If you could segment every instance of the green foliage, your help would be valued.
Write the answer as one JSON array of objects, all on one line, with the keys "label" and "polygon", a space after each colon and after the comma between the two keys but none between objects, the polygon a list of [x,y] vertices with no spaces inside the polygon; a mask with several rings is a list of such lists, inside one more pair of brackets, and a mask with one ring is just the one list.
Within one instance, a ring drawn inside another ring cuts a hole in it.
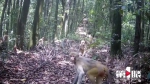
[{"label": "green foliage", "polygon": [[94,10],[90,10],[90,14],[93,15],[94,14]]},{"label": "green foliage", "polygon": [[0,7],[0,17],[1,17],[3,6],[4,0],[0,0],[0,4],[1,2]]},{"label": "green foliage", "polygon": [[[69,22],[68,27],[68,29],[69,27],[71,32],[73,30],[74,32],[77,28],[77,26],[75,25],[82,24],[83,15],[85,13],[88,19],[88,25],[87,27],[90,33],[95,34],[95,36],[97,40],[92,44],[91,43],[91,47],[95,47],[98,46],[106,41],[109,43],[111,42],[109,42],[111,35],[111,28],[110,15],[114,13],[111,13],[110,9],[114,9],[121,6],[121,10],[118,11],[122,14],[122,29],[121,36],[122,34],[122,39],[121,41],[126,44],[128,41],[133,42],[134,37],[135,19],[135,15],[139,14],[141,10],[142,11],[149,13],[149,2],[148,0],[144,0],[144,7],[143,7],[139,10],[135,10],[136,6],[136,4],[135,0],[130,0],[119,2],[117,6],[115,7],[111,7],[110,0],[84,0],[84,5],[85,6],[81,5],[83,4],[83,1],[81,0],[82,1],[77,0],[76,3],[73,1],[69,4],[70,6],[69,10],[66,10],[69,15],[68,14]],[[55,23],[55,17],[54,19],[56,7],[56,2],[51,0],[49,1],[49,5],[45,3],[49,0],[46,0],[44,4],[42,16],[41,16],[39,25],[38,25],[40,29],[39,30],[39,37],[41,37],[43,36],[47,38],[48,39],[52,38],[53,30]],[[29,41],[30,34],[32,30],[32,24],[34,16],[34,12],[36,8],[37,3],[36,5],[37,0],[31,0],[31,2],[28,16],[27,21],[25,33],[26,38],[25,39],[25,43],[29,42],[28,39]],[[64,19],[63,9],[61,1],[60,1],[58,5],[58,15],[57,13],[58,20],[56,36],[58,37],[61,31],[63,22],[62,19]],[[19,14],[18,10],[14,9],[15,10],[9,9],[11,10],[12,18],[10,19],[16,19],[9,23],[11,24],[17,22],[18,14],[17,16],[13,13],[17,12]],[[70,39],[75,40],[79,40],[81,39],[79,35],[72,34],[68,34],[67,37]],[[144,34],[148,33],[146,30],[146,26],[148,29],[148,20],[149,20],[146,15],[143,15],[142,17],[142,21],[144,18],[145,24],[145,30]],[[2,13],[3,7],[3,3],[4,5],[5,0],[0,0],[0,18]],[[6,24],[4,22],[3,29],[3,30],[7,29],[5,27]],[[72,28],[70,28],[70,25],[73,21]],[[6,20],[10,18],[8,17],[3,18]],[[75,8],[73,8],[73,5],[75,4]],[[83,11],[82,12],[82,7],[85,7],[83,9]],[[67,0],[64,0],[64,4],[65,2]],[[66,4],[65,7],[67,9]],[[6,8],[6,12],[7,14],[7,10]],[[12,4],[13,2],[13,0],[12,0]],[[69,19],[74,19],[72,20]]]},{"label": "green foliage", "polygon": [[89,47],[92,48],[98,47],[104,43],[104,40],[103,40],[99,38],[100,39],[96,39],[96,41],[90,44]]},{"label": "green foliage", "polygon": [[68,39],[77,41],[81,40],[79,35],[75,34],[68,34],[67,38],[70,38]]},{"label": "green foliage", "polygon": [[127,44],[128,41],[133,42],[134,36],[135,29],[134,31],[135,23],[134,19],[135,21],[135,15],[134,17],[131,13],[127,13],[124,19],[122,20],[124,20],[122,24],[122,42],[126,44]]}]

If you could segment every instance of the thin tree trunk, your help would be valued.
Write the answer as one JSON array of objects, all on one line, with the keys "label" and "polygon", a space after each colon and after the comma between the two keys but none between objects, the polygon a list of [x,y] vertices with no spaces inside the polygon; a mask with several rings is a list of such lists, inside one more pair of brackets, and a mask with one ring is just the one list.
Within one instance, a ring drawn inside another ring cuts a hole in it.
[{"label": "thin tree trunk", "polygon": [[13,24],[12,29],[13,27],[14,36],[16,39],[17,31],[17,20],[16,22],[17,18],[19,18],[20,13],[19,6],[19,0],[17,0],[16,3],[14,1],[15,6],[13,8],[13,15],[12,16],[13,20],[12,18]]},{"label": "thin tree trunk", "polygon": [[68,17],[70,5],[69,6],[70,0],[67,0],[65,4],[67,5],[65,5],[65,9],[64,12],[65,10],[64,14],[63,18],[64,16],[63,23],[61,34],[62,37],[60,38],[66,37],[68,32],[68,21],[69,17]]},{"label": "thin tree trunk", "polygon": [[57,18],[58,12],[58,6],[59,0],[56,0],[56,5],[55,14],[55,18],[53,31],[52,38],[52,43],[54,44],[56,34],[57,30],[57,23],[58,21],[57,20],[58,16]]},{"label": "thin tree trunk", "polygon": [[69,29],[70,33],[71,33],[75,32],[75,28],[74,26],[76,15],[75,14],[76,8],[75,10],[76,6],[76,0],[73,0],[73,7],[71,8],[73,8],[71,13],[70,16],[72,16],[68,18],[70,18],[69,21],[70,25],[69,23]]},{"label": "thin tree trunk", "polygon": [[[6,23],[6,29],[7,31],[5,33],[7,36],[9,31],[10,25],[10,19],[8,18]],[[10,13],[11,9],[10,11],[11,5],[11,0],[8,0],[8,6],[7,13],[8,17],[9,17],[10,17]]]},{"label": "thin tree trunk", "polygon": [[40,17],[42,12],[43,4],[43,0],[37,0],[37,4],[34,16],[33,24],[32,29],[33,27],[32,32],[32,39],[30,39],[30,47],[32,47],[32,48],[36,46],[38,38],[39,31],[39,27]]},{"label": "thin tree trunk", "polygon": [[140,41],[140,39],[141,35],[140,37],[141,33],[141,11],[140,10],[142,3],[141,5],[141,1],[137,1],[136,4],[137,2],[137,10],[139,10],[140,12],[136,15],[136,19],[135,30],[134,43],[134,54],[138,53],[139,49]]},{"label": "thin tree trunk", "polygon": [[1,17],[0,28],[0,37],[2,37],[2,34],[3,30],[2,28],[3,24],[2,26],[3,22],[5,11],[7,7],[8,0],[5,0],[2,13]]},{"label": "thin tree trunk", "polygon": [[[140,44],[141,42],[140,50],[142,51],[144,48],[144,35],[145,23],[144,16],[145,12],[143,10],[142,12],[142,16],[141,14],[142,18],[142,26],[141,31]],[[142,7],[144,10],[144,1],[142,0],[141,4],[142,2]]]}]

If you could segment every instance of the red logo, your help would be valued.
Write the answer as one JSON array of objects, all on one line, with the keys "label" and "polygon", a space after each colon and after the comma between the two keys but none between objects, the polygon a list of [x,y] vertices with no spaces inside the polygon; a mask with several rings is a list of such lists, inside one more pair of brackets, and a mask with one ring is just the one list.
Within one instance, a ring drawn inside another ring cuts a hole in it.
[{"label": "red logo", "polygon": [[126,73],[126,77],[127,76],[131,74],[130,72],[126,70],[125,75]]}]

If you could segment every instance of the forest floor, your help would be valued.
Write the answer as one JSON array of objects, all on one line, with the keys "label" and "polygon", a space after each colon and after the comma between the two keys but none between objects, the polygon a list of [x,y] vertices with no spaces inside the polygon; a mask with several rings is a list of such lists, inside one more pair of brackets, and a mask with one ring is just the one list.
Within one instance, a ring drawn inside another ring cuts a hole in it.
[{"label": "forest floor", "polygon": [[[72,82],[75,76],[75,72],[74,68],[73,59],[76,56],[72,53],[79,53],[79,46],[80,42],[78,41],[71,40],[67,39],[67,41],[69,45],[64,47],[61,46],[61,41],[56,42],[56,46],[54,48],[53,46],[49,44],[36,49],[31,51],[19,51],[16,53],[12,52],[9,57],[4,64],[1,60],[0,63],[0,84],[72,84]],[[87,53],[87,57],[101,61],[103,64],[107,64],[107,65],[112,72],[112,79],[107,81],[114,82],[115,80],[115,84],[117,84],[116,81],[121,84],[130,84],[126,82],[128,81],[126,80],[120,80],[115,79],[115,72],[113,71],[120,70],[125,70],[126,67],[129,66],[139,70],[142,68],[143,72],[144,72],[141,79],[143,81],[145,81],[148,72],[146,71],[150,71],[150,67],[148,64],[147,60],[150,59],[150,54],[148,53],[139,53],[139,56],[135,58],[132,54],[132,49],[130,46],[126,46],[123,48],[123,52],[124,58],[121,60],[115,59],[111,60],[111,57],[109,53],[110,49],[111,48],[107,45],[102,45],[104,46],[94,48],[89,50]],[[86,77],[83,83],[86,84],[90,84],[88,79]],[[114,83],[109,83],[112,84]]]},{"label": "forest floor", "polygon": [[[45,46],[45,48],[27,52],[27,51],[16,53],[11,53],[11,56],[4,62],[6,63],[0,62],[0,84],[72,84],[73,78],[74,80],[75,74],[74,65],[72,61],[73,56],[69,56],[69,52],[78,52],[79,43],[75,42],[73,46],[65,50],[65,53],[60,46],[55,47],[49,46]],[[140,63],[130,63],[133,62],[137,62],[135,58],[135,61],[130,61],[132,60],[131,58],[130,49],[126,48],[125,47],[123,53],[126,53],[127,59],[125,57],[124,60],[115,60],[115,61],[111,63],[111,62],[107,64],[110,69],[113,70],[125,70],[126,65],[127,66],[131,66],[133,67],[139,64]],[[106,59],[109,55],[109,48],[108,46],[104,46],[100,48],[96,48],[91,52],[93,53],[97,53],[93,57],[89,55],[88,57],[91,58],[97,57],[96,59],[101,61],[101,62],[105,64]],[[85,84],[90,84],[87,78],[82,82]],[[123,83],[120,84],[127,84],[129,83],[124,83],[127,81],[118,80]],[[109,80],[112,81],[110,82],[115,81],[113,74],[112,76],[113,80]]]},{"label": "forest floor", "polygon": [[[73,78],[74,80],[75,74],[74,65],[72,61],[73,61],[74,56],[72,56],[68,53],[71,52],[78,52],[78,43],[75,42],[73,46],[63,51],[61,47],[55,47],[55,48],[51,46],[47,47],[47,48],[34,51],[25,52],[21,52],[14,54],[13,53],[5,63],[0,62],[0,84],[72,84]],[[131,63],[134,62],[138,62],[129,60],[132,59],[130,58],[127,60],[122,60],[118,61],[116,60],[107,64],[110,69],[113,70],[125,70],[125,67],[128,66],[136,66],[136,65],[140,66],[139,63]],[[95,59],[100,61],[105,64],[106,60],[106,59],[109,55],[109,48],[108,46],[104,46],[101,48],[97,48],[92,51],[92,53],[96,53],[95,55],[99,56]],[[129,53],[130,49],[126,48],[128,49],[124,49],[126,53],[126,55],[129,54],[128,56],[132,56],[131,55],[131,53]],[[86,77],[86,81],[82,81],[85,83],[83,84],[90,84],[87,78]],[[89,55],[88,57],[90,58],[94,58],[93,57]],[[126,81],[118,80],[121,82],[125,82]],[[116,79],[112,79],[111,82],[115,80]],[[128,83],[123,83],[126,84]]]}]

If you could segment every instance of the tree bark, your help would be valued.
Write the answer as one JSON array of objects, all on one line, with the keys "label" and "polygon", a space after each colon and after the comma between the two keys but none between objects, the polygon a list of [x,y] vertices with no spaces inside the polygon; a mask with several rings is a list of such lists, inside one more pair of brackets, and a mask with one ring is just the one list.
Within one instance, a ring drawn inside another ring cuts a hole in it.
[{"label": "tree bark", "polygon": [[2,12],[0,25],[0,37],[2,37],[2,33],[3,31],[2,26],[4,17],[5,11],[7,7],[8,0],[5,0]]},{"label": "tree bark", "polygon": [[134,43],[134,54],[137,54],[139,50],[140,40],[141,35],[140,37],[141,33],[141,13],[140,9],[142,5],[141,2],[142,1],[137,0],[136,4],[137,2],[137,10],[139,11],[137,15],[136,13],[136,19],[135,30]]},{"label": "tree bark", "polygon": [[112,14],[112,28],[111,43],[111,52],[110,52],[112,56],[119,55],[119,57],[122,53],[121,48],[121,30],[122,26],[121,23],[122,25],[121,15],[120,10],[121,12],[121,6],[119,6],[119,3],[121,3],[121,0],[114,0],[113,4],[112,2],[114,8],[115,7],[114,9],[113,7]]},{"label": "tree bark", "polygon": [[24,0],[22,11],[20,17],[18,17],[18,21],[17,34],[17,41],[16,42],[17,48],[23,50],[24,46],[24,32],[26,24],[27,18],[28,13],[30,4],[30,0]]},{"label": "tree bark", "polygon": [[54,45],[54,42],[57,30],[57,23],[58,21],[57,20],[58,16],[57,18],[58,12],[58,6],[59,0],[56,0],[56,4],[55,17],[54,25],[52,37],[52,42]]},{"label": "tree bark", "polygon": [[32,48],[36,46],[38,38],[39,31],[39,27],[40,17],[42,12],[43,4],[43,0],[37,0],[37,4],[35,12],[34,17],[32,28],[32,37],[31,35],[32,39],[30,39],[30,47],[32,47]]},{"label": "tree bark", "polygon": [[[141,41],[140,51],[143,51],[144,47],[144,36],[145,24],[145,20],[144,16],[145,12],[144,9],[141,13],[141,18],[142,16],[141,21],[142,25],[141,23],[142,27],[141,25],[141,32],[140,43]],[[142,2],[142,8],[144,8],[144,1],[142,0],[141,4]]]}]

